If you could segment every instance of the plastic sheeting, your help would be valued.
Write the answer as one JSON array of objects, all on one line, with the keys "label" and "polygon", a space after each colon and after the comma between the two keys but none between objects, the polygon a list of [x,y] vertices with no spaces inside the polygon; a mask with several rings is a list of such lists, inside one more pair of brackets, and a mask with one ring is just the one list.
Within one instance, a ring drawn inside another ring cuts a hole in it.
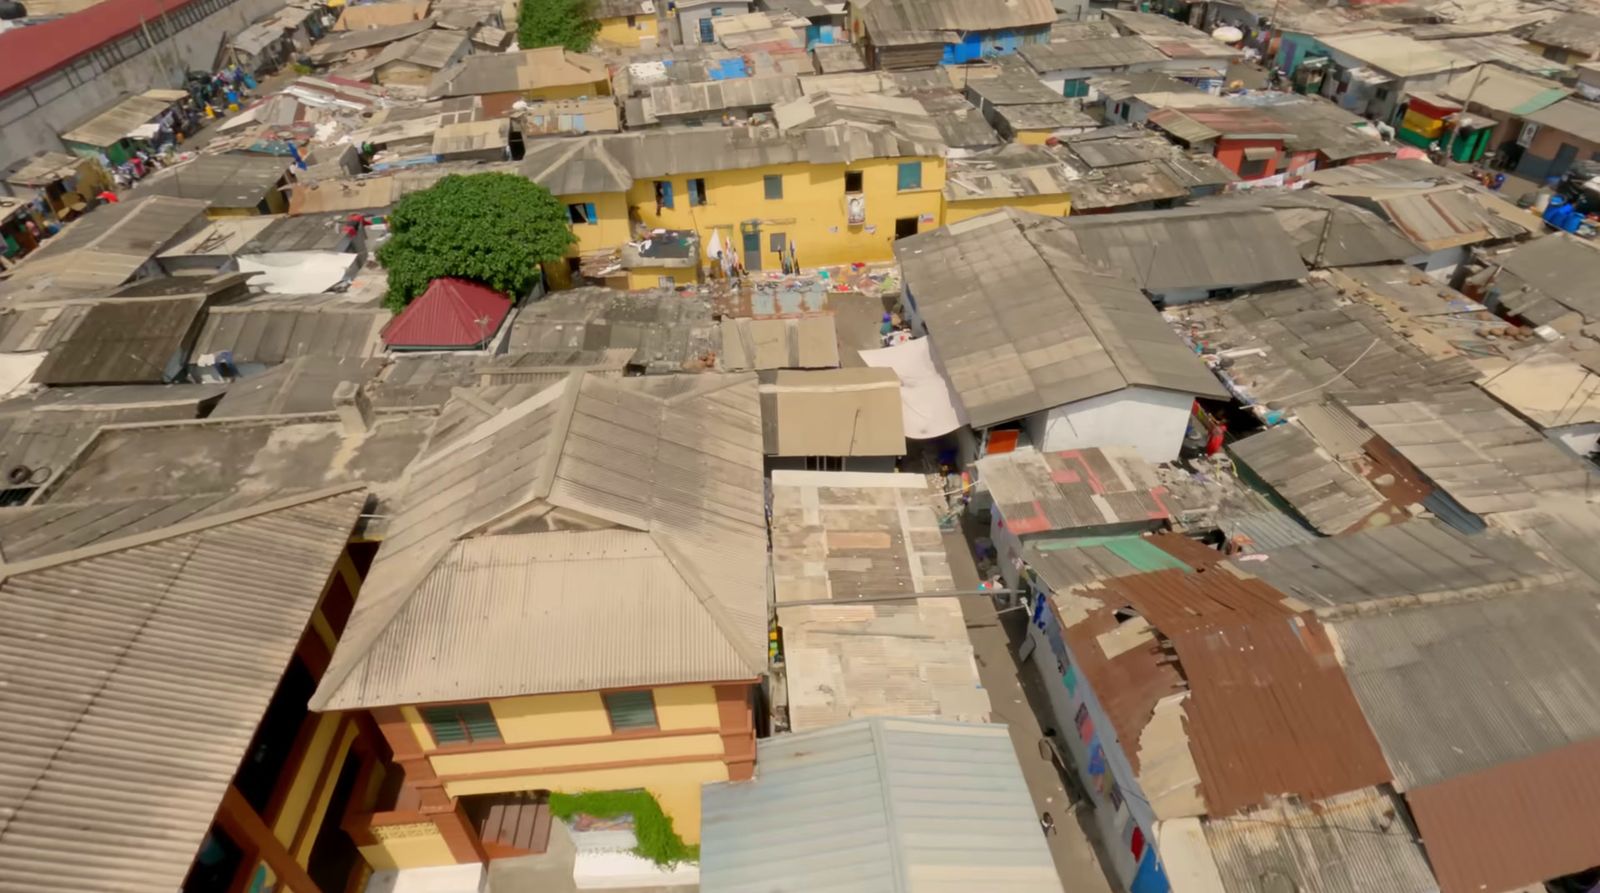
[{"label": "plastic sheeting", "polygon": [[923,337],[886,348],[859,351],[860,357],[868,366],[893,369],[900,378],[904,434],[909,439],[927,439],[947,434],[968,423],[950,384],[938,369],[931,353],[931,342]]}]

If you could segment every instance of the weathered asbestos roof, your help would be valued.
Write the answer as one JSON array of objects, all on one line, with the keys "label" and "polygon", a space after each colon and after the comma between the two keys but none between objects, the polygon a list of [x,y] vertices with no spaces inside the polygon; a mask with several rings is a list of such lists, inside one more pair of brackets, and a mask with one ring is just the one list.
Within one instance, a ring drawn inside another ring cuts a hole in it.
[{"label": "weathered asbestos roof", "polygon": [[1381,213],[1405,236],[1428,252],[1449,248],[1519,237],[1528,234],[1530,230],[1494,207],[1500,200],[1469,186],[1445,185],[1420,189],[1408,187],[1324,187],[1325,193],[1368,206]]},{"label": "weathered asbestos roof", "polygon": [[860,367],[845,369],[783,370],[763,374],[760,388],[765,452],[771,456],[902,456],[907,452],[901,417],[900,381],[894,370]]},{"label": "weathered asbestos roof", "polygon": [[1600,105],[1573,98],[1566,98],[1525,116],[1527,121],[1547,128],[1576,136],[1591,142],[1600,141]]},{"label": "weathered asbestos roof", "polygon": [[710,301],[697,295],[681,295],[673,291],[623,292],[600,288],[588,287],[557,291],[524,308],[512,322],[507,345],[508,356],[566,350],[629,350],[629,364],[654,374],[710,368],[718,343],[718,323],[713,320]]},{"label": "weathered asbestos roof", "polygon": [[[959,600],[947,597],[858,603],[856,598],[950,591],[954,585],[938,522],[945,505],[922,475],[778,470],[772,476],[773,578],[782,637],[791,729],[800,732],[829,727],[858,717],[880,715],[935,717],[970,722],[987,722],[991,703],[979,679]],[[830,604],[796,603],[832,599]]]},{"label": "weathered asbestos roof", "polygon": [[1422,253],[1419,247],[1403,236],[1383,219],[1367,209],[1311,191],[1252,190],[1248,192],[1202,199],[1198,204],[1211,207],[1256,208],[1271,211],[1281,227],[1294,240],[1303,261],[1311,268],[1343,267],[1404,260]]},{"label": "weathered asbestos roof", "polygon": [[1384,498],[1366,481],[1342,465],[1301,428],[1291,423],[1279,425],[1231,444],[1228,452],[1261,478],[1315,529],[1330,536],[1342,533],[1361,523],[1384,504]]},{"label": "weathered asbestos roof", "polygon": [[1548,493],[1589,493],[1595,485],[1595,466],[1548,440],[1477,387],[1463,387],[1385,403],[1346,401],[1350,412],[1468,511],[1479,515],[1532,507]]},{"label": "weathered asbestos roof", "polygon": [[140,192],[177,198],[204,201],[208,207],[226,209],[255,209],[286,178],[288,165],[284,159],[276,156],[240,153],[236,154],[200,154],[191,161],[161,171],[140,184]]},{"label": "weathered asbestos roof", "polygon": [[1452,177],[1452,171],[1433,164],[1425,159],[1393,158],[1378,161],[1327,168],[1311,172],[1305,178],[1309,183],[1319,186],[1336,186],[1367,185],[1385,183],[1400,183],[1423,184]]},{"label": "weathered asbestos roof", "polygon": [[[1392,157],[1396,151],[1394,145],[1383,141],[1364,119],[1320,97],[1299,97],[1294,101],[1278,101],[1260,106],[1261,110],[1279,123],[1292,134],[1285,140],[1285,148],[1291,151],[1314,150],[1331,161],[1341,161],[1359,158]],[[1268,94],[1275,97],[1285,94]]]},{"label": "weathered asbestos roof", "polygon": [[[710,375],[616,379],[577,375],[490,417],[455,442],[422,458],[407,471],[410,480],[341,642],[312,702],[317,709],[455,700],[639,685],[755,678],[765,670],[768,588],[759,404],[753,375]],[[503,533],[505,525],[546,515],[542,533]],[[537,614],[537,626],[509,621]],[[567,524],[595,529],[568,532]]]},{"label": "weathered asbestos roof", "polygon": [[486,152],[499,152],[502,158],[509,156],[509,140],[511,121],[499,119],[453,123],[442,126],[433,133],[432,153],[443,158],[450,156]]},{"label": "weathered asbestos roof", "polygon": [[1546,431],[1600,422],[1600,382],[1591,370],[1567,356],[1534,348],[1517,359],[1498,357],[1480,359],[1476,363],[1485,375],[1478,385],[1534,425]]},{"label": "weathered asbestos roof", "polygon": [[1053,593],[1069,593],[1105,579],[1167,569],[1184,569],[1187,564],[1155,544],[1155,537],[1136,534],[1031,539],[1024,543],[1022,557]]},{"label": "weathered asbestos roof", "polygon": [[1542,881],[1585,870],[1600,859],[1600,837],[1587,819],[1590,805],[1600,796],[1600,778],[1594,770],[1600,758],[1600,738],[1593,738],[1470,775],[1456,778],[1408,792],[1407,800],[1427,847],[1442,893],[1537,888]]},{"label": "weathered asbestos roof", "polygon": [[1045,28],[1056,20],[1057,14],[1050,0],[874,0],[859,12],[871,43],[882,46],[940,43],[951,39],[951,32],[988,32],[1019,28]]},{"label": "weathered asbestos roof", "polygon": [[296,303],[275,303],[268,301],[210,307],[206,312],[206,318],[192,353],[193,358],[228,350],[234,363],[257,363],[274,364],[304,356],[362,358],[375,356],[379,346],[378,333],[392,317],[384,308],[363,308],[340,306],[307,306]]},{"label": "weathered asbestos roof", "polygon": [[344,6],[331,31],[336,32],[357,31],[403,24],[419,21],[427,16],[431,0],[386,0],[383,2]]},{"label": "weathered asbestos roof", "polygon": [[[323,215],[307,215],[292,217],[284,215],[265,217],[241,218],[253,221],[265,221],[265,226],[240,246],[236,254],[246,255],[301,251],[322,251],[343,252],[351,250],[352,238],[344,233],[344,227],[349,225],[345,214],[327,214]],[[220,218],[216,223],[229,218]]]},{"label": "weathered asbestos roof", "polygon": [[798,78],[791,76],[752,77],[688,84],[670,84],[651,88],[648,99],[650,111],[654,118],[680,118],[718,115],[728,110],[769,109],[775,105],[796,99],[802,95]]},{"label": "weathered asbestos roof", "polygon": [[[1307,803],[1280,802],[1238,816],[1200,821],[1223,890],[1233,893],[1275,893],[1286,888],[1305,893],[1345,893],[1368,890],[1390,893],[1437,893],[1438,886],[1419,841],[1413,836],[1397,797],[1380,789],[1366,789]],[[1158,844],[1166,858],[1164,841]]]},{"label": "weathered asbestos roof", "polygon": [[[1388,782],[1391,774],[1339,666],[1325,628],[1308,612],[1297,612],[1283,602],[1283,594],[1261,582],[1216,572],[1193,574],[1170,570],[1103,581],[1103,589],[1082,593],[1109,606],[1130,606],[1139,616],[1124,623],[1143,624],[1169,642],[1190,688],[1180,706],[1206,815],[1220,818],[1265,805],[1282,795],[1314,800]],[[1135,639],[1135,628],[1128,628],[1118,638]],[[1107,688],[1104,680],[1094,686],[1097,694]]]},{"label": "weathered asbestos roof", "polygon": [[61,152],[43,151],[34,154],[4,173],[4,181],[14,185],[29,187],[44,187],[63,179],[75,176],[82,165],[86,162],[85,158]]},{"label": "weathered asbestos roof", "polygon": [[621,117],[615,101],[609,97],[588,99],[566,100],[550,102],[531,103],[512,118],[525,138],[560,134],[578,134],[616,132],[621,128]]},{"label": "weathered asbestos roof", "polygon": [[528,145],[520,170],[531,180],[558,196],[625,192],[632,186],[633,177],[617,158],[607,151],[606,143],[597,137],[539,141]]},{"label": "weathered asbestos roof", "polygon": [[1563,571],[1511,536],[1496,531],[1468,537],[1437,521],[1418,520],[1266,551],[1243,559],[1235,559],[1224,568],[1258,577],[1326,618],[1386,607],[1480,598],[1541,588],[1562,582]]},{"label": "weathered asbestos roof", "polygon": [[1450,81],[1443,92],[1450,98],[1519,117],[1532,113],[1551,105],[1571,94],[1573,89],[1552,81],[1528,76],[1493,65],[1482,65],[1476,70],[1459,75]]},{"label": "weathered asbestos roof", "polygon": [[1185,144],[1192,145],[1216,139],[1223,134],[1177,108],[1159,108],[1147,114],[1148,123]]},{"label": "weathered asbestos roof", "polygon": [[530,91],[565,86],[595,85],[597,94],[604,94],[603,86],[610,83],[606,65],[596,57],[569,51],[561,47],[543,47],[506,54],[480,54],[470,55],[435,78],[428,91],[431,96],[458,96]]},{"label": "weathered asbestos roof", "polygon": [[[773,116],[781,132],[806,134],[807,151],[812,163],[846,162],[865,157],[892,157],[943,156],[946,148],[942,134],[927,109],[917,99],[873,94],[818,94],[807,95],[773,107]],[[831,151],[811,138],[811,134],[821,137],[840,124],[845,125],[839,135],[857,142],[867,141],[871,148],[857,149],[847,145]]]},{"label": "weathered asbestos roof", "polygon": [[9,886],[38,891],[128,890],[166,893],[181,886],[353,527],[366,495],[349,487],[281,500],[6,567],[0,593],[8,640],[0,665],[9,684],[4,702],[11,718],[0,734],[7,757],[0,769],[0,871]]},{"label": "weathered asbestos roof", "polygon": [[1112,21],[1123,32],[1134,35],[1186,38],[1196,36],[1207,36],[1202,32],[1168,16],[1154,13],[1117,9],[1106,9],[1103,17]]},{"label": "weathered asbestos roof", "polygon": [[1365,611],[1332,621],[1345,669],[1403,791],[1421,788],[1452,778],[1470,776],[1503,764],[1600,736],[1600,603],[1585,584],[1555,584],[1493,597],[1459,598],[1445,603],[1421,604],[1378,613]]},{"label": "weathered asbestos roof", "polygon": [[982,105],[1003,106],[1045,104],[1055,104],[1073,107],[1072,103],[1061,94],[1047,86],[1027,68],[1008,67],[1002,69],[994,76],[967,79],[963,89],[981,109]]},{"label": "weathered asbestos roof", "polygon": [[1059,156],[1042,147],[1012,143],[991,152],[975,153],[947,161],[944,195],[947,201],[1016,198],[1039,195],[1067,195],[1079,178],[1079,174]]},{"label": "weathered asbestos roof", "polygon": [[1033,131],[1080,131],[1097,128],[1098,120],[1071,103],[1063,102],[1045,103],[1017,104],[1000,106],[993,111],[994,118],[1014,132]]},{"label": "weathered asbestos roof", "polygon": [[282,494],[212,494],[192,497],[159,497],[135,500],[87,501],[0,508],[0,548],[8,561],[29,561],[133,536],[272,501]]},{"label": "weathered asbestos roof", "polygon": [[1554,304],[1582,315],[1585,322],[1600,322],[1600,296],[1586,284],[1600,277],[1600,251],[1588,242],[1563,233],[1552,233],[1526,242],[1493,259],[1504,272],[1494,283],[1500,287],[1500,299],[1510,311],[1519,315],[1561,315],[1558,309],[1540,309],[1539,305]]},{"label": "weathered asbestos roof", "polygon": [[825,369],[839,367],[840,359],[834,316],[829,314],[794,318],[767,318],[757,319],[725,317],[720,321],[722,348],[719,361],[722,371],[739,371],[789,369]]},{"label": "weathered asbestos roof", "polygon": [[1272,214],[1259,211],[1221,211],[1203,207],[1068,218],[1067,225],[1085,252],[1124,272],[1146,291],[1177,289],[1213,289],[1299,279],[1307,274],[1296,249]]},{"label": "weathered asbestos roof", "polygon": [[1138,36],[1123,36],[1106,38],[1069,40],[1038,44],[1025,44],[1019,50],[1019,55],[1041,74],[1053,71],[1072,70],[1115,69],[1133,65],[1165,62],[1167,57]]},{"label": "weathered asbestos roof", "polygon": [[1430,42],[1415,40],[1403,34],[1383,31],[1372,31],[1352,34],[1323,34],[1317,39],[1338,53],[1352,57],[1364,64],[1394,77],[1405,78],[1466,69],[1473,66],[1472,60]]},{"label": "weathered asbestos roof", "polygon": [[[28,470],[30,483],[36,484],[65,467],[103,425],[198,418],[204,408],[223,394],[223,387],[207,385],[118,386],[120,387],[51,388],[26,396],[0,402],[0,470],[7,472],[20,467]],[[22,556],[12,551],[8,538],[0,531],[0,544],[7,558],[15,560]]]},{"label": "weathered asbestos roof", "polygon": [[170,380],[175,361],[187,355],[199,330],[199,317],[205,296],[187,296],[171,299],[104,301],[85,306],[71,333],[52,346],[33,378],[38,384],[57,385],[161,383]]},{"label": "weathered asbestos roof", "polygon": [[838,44],[816,44],[810,49],[818,73],[825,74],[865,71],[866,66],[859,49],[853,44],[840,43]]},{"label": "weathered asbestos roof", "polygon": [[1229,360],[1217,369],[1232,390],[1247,402],[1285,409],[1317,404],[1333,396],[1360,391],[1400,394],[1474,381],[1480,374],[1463,358],[1432,359],[1393,328],[1378,310],[1367,303],[1345,303],[1331,286],[1316,281],[1244,294],[1224,302],[1184,305],[1169,311],[1204,355],[1216,355],[1229,350]]},{"label": "weathered asbestos roof", "polygon": [[1096,264],[1078,244],[1075,233],[1057,220],[1006,209],[895,242],[894,249],[918,314],[928,326],[941,365],[974,427],[982,427],[1128,387],[1143,386],[1208,396],[1225,393],[1198,358],[1178,340],[1140,291],[1117,273]]},{"label": "weathered asbestos roof", "polygon": [[115,105],[60,135],[60,139],[66,143],[77,143],[100,148],[109,147],[129,136],[131,132],[152,121],[185,95],[180,91],[176,97],[171,90],[152,90],[117,101]]},{"label": "weathered asbestos roof", "polygon": [[1112,447],[1044,453],[1030,448],[988,455],[976,463],[980,483],[988,489],[1007,529],[1017,535],[1076,530],[1106,532],[1103,528],[1154,528],[1171,515],[1164,501],[1165,492],[1151,466],[1130,447]]},{"label": "weathered asbestos roof", "polygon": [[1554,18],[1532,29],[1527,36],[1528,41],[1539,44],[1558,47],[1591,55],[1600,52],[1600,16],[1585,12],[1572,12]]},{"label": "weathered asbestos roof", "polygon": [[734,893],[756,889],[772,893],[871,891],[875,893],[979,889],[1001,893],[1053,893],[1061,888],[1005,726],[883,717],[859,720],[826,730],[762,739],[757,746],[756,780],[710,784],[704,788],[700,882],[703,893]]},{"label": "weathered asbestos roof", "polygon": [[431,281],[426,290],[384,326],[381,337],[388,348],[428,349],[475,349],[485,346],[500,329],[511,309],[511,301],[503,294],[482,284],[462,279],[444,277]]},{"label": "weathered asbestos roof", "polygon": [[198,201],[159,196],[146,196],[104,207],[74,223],[22,261],[6,283],[0,283],[0,293],[14,297],[30,292],[54,298],[62,291],[86,292],[107,289],[123,284],[166,245],[204,214],[206,204]]},{"label": "weathered asbestos roof", "polygon": [[313,61],[323,64],[334,62],[354,51],[383,46],[404,39],[431,29],[435,23],[432,18],[392,25],[331,34],[316,42],[309,54]]}]

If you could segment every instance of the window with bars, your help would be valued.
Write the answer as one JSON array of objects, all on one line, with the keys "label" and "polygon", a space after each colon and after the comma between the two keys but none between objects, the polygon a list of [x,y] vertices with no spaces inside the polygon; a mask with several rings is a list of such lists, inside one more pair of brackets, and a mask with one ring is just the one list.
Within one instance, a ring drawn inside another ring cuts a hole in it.
[{"label": "window with bars", "polygon": [[421,708],[421,715],[437,745],[442,746],[503,741],[489,704],[480,703]]},{"label": "window with bars", "polygon": [[614,732],[659,728],[652,692],[648,690],[616,692],[602,694],[604,703]]}]

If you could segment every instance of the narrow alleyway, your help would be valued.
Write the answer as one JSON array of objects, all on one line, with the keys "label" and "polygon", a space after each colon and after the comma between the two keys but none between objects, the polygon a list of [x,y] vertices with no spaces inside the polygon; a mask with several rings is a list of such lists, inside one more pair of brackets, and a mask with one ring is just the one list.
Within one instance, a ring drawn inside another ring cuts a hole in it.
[{"label": "narrow alleyway", "polygon": [[[1013,643],[1022,641],[1027,619],[1018,611],[997,612],[990,597],[961,597],[968,633],[975,652],[980,680],[990,695],[993,721],[1007,725],[1037,813],[1050,813],[1056,828],[1046,839],[1066,893],[1110,893],[1117,888],[1103,870],[1099,847],[1088,817],[1075,816],[1062,778],[1046,749],[1041,749],[1042,733],[1038,710],[1047,710],[1045,694],[1031,665],[1019,668]],[[959,531],[949,531],[943,535],[957,589],[976,590],[979,580],[970,545]]]}]

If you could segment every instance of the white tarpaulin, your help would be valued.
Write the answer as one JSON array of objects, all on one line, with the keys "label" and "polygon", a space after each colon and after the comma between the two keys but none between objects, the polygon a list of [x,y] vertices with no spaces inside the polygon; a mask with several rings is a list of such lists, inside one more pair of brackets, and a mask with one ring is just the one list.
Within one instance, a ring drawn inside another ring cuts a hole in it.
[{"label": "white tarpaulin", "polygon": [[910,439],[926,439],[948,434],[967,423],[955,395],[948,382],[936,367],[930,351],[931,342],[924,337],[887,348],[858,351],[860,357],[868,366],[893,369],[900,379],[904,434]]},{"label": "white tarpaulin", "polygon": [[346,278],[355,266],[357,254],[348,253],[308,251],[304,252],[285,252],[240,256],[238,262],[240,272],[257,274],[250,277],[249,285],[264,289],[267,293],[292,295],[319,294],[326,291]]}]

